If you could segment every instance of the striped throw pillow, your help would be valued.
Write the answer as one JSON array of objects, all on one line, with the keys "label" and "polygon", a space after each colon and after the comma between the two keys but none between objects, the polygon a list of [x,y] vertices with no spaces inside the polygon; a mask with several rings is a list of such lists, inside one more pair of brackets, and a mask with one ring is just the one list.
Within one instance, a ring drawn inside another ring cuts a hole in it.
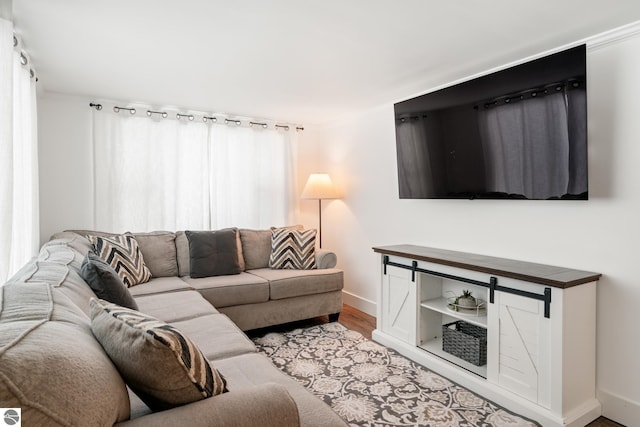
[{"label": "striped throw pillow", "polygon": [[92,244],[97,255],[111,265],[126,286],[131,287],[149,281],[151,277],[151,272],[145,264],[143,256],[138,244],[133,235],[129,234],[105,236],[97,236],[91,235],[87,236]]},{"label": "striped throw pillow", "polygon": [[226,381],[210,363],[195,344],[185,335],[171,325],[148,315],[101,300],[93,298],[90,302],[91,312],[91,329],[131,389],[153,410],[164,410],[226,392]]},{"label": "striped throw pillow", "polygon": [[269,267],[275,269],[316,269],[315,256],[316,229],[304,230],[297,230],[289,228],[279,228],[271,230],[272,236],[271,240],[272,248],[269,263]]}]

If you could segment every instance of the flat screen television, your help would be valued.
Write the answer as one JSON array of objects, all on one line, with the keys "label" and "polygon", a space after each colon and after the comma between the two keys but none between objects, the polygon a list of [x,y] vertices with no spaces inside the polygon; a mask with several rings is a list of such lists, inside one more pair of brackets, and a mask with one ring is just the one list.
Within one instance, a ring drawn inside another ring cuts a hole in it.
[{"label": "flat screen television", "polygon": [[586,45],[575,47],[394,104],[399,195],[403,199],[487,199],[588,200]]}]

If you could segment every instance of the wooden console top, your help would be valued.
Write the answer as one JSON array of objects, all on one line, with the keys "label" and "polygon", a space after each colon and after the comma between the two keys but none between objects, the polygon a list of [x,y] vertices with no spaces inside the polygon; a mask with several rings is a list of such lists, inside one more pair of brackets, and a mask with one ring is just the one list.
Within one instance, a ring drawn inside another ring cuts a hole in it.
[{"label": "wooden console top", "polygon": [[488,256],[407,244],[373,247],[374,252],[455,267],[496,275],[559,288],[566,288],[596,281],[601,277],[600,273],[589,272],[561,267]]}]

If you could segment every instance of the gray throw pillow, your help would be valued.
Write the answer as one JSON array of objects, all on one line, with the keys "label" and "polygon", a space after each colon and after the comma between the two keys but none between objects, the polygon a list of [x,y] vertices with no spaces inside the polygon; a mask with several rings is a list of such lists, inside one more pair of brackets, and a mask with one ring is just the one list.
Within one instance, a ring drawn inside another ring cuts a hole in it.
[{"label": "gray throw pillow", "polygon": [[92,289],[98,298],[126,307],[136,310],[138,309],[137,304],[129,292],[127,288],[113,268],[109,264],[90,251],[85,257],[81,266],[80,275]]},{"label": "gray throw pillow", "polygon": [[136,233],[132,233],[137,242],[144,258],[145,263],[151,273],[152,277],[169,277],[178,276],[178,269],[176,247],[175,240],[176,234],[172,232],[162,231],[152,231],[154,232]]},{"label": "gray throw pillow", "polygon": [[239,231],[242,247],[244,260],[246,265],[245,269],[250,270],[269,267],[269,259],[271,252],[271,230],[267,229],[262,230],[240,229]]},{"label": "gray throw pillow", "polygon": [[190,265],[190,277],[197,278],[225,275],[239,274],[241,271],[238,255],[237,240],[237,228],[228,228],[214,231],[184,231],[189,241]]},{"label": "gray throw pillow", "polygon": [[193,402],[226,392],[226,381],[188,337],[171,325],[153,317],[103,301],[92,298],[90,302],[91,318],[91,330],[129,386],[152,410],[159,411]]}]

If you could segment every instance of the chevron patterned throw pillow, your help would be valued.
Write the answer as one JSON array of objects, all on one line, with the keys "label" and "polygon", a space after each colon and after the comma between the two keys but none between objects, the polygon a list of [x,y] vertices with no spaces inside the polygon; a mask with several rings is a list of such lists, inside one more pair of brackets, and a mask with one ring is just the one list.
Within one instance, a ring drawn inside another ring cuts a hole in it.
[{"label": "chevron patterned throw pillow", "polygon": [[132,390],[153,410],[164,410],[226,392],[226,381],[207,359],[193,341],[173,326],[151,316],[101,300],[92,298],[90,302],[92,331]]},{"label": "chevron patterned throw pillow", "polygon": [[111,265],[126,286],[131,287],[149,281],[151,277],[150,271],[145,264],[143,257],[136,240],[131,234],[122,234],[124,235],[102,236],[91,235],[87,236],[92,244],[97,255]]},{"label": "chevron patterned throw pillow", "polygon": [[272,229],[272,239],[271,237],[272,249],[268,267],[275,269],[316,269],[315,256],[316,229],[304,230],[297,230],[289,228]]}]

